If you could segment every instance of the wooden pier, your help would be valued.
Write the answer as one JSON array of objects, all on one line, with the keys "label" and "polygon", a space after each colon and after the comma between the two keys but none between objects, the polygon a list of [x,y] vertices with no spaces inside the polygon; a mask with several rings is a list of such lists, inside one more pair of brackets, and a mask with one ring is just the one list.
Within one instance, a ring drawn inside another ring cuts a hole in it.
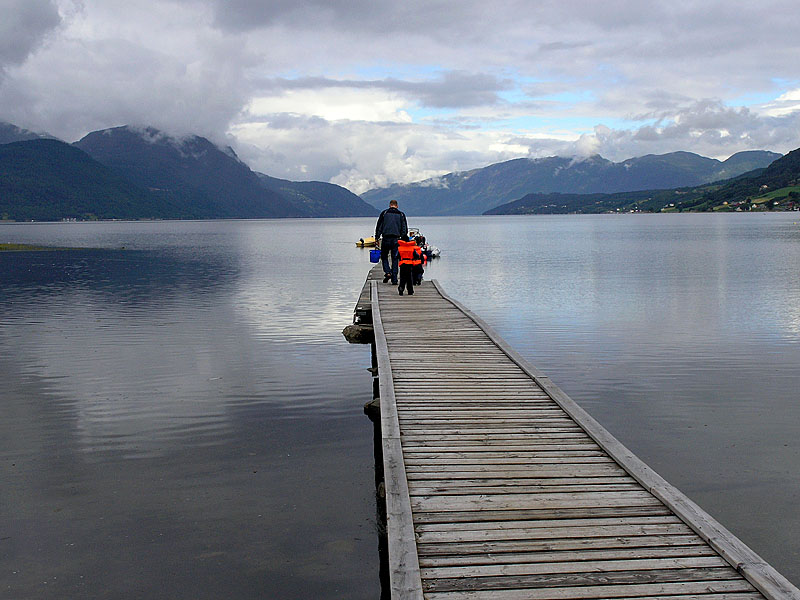
[{"label": "wooden pier", "polygon": [[505,343],[486,323],[444,293],[437,282],[424,282],[411,297],[398,295],[397,287],[382,283],[378,266],[370,273],[356,310],[356,324],[373,326],[379,385],[381,434],[386,501],[390,587],[392,599],[586,599],[739,600],[758,598],[800,600],[800,591],[699,507],[634,456],[552,382]]}]

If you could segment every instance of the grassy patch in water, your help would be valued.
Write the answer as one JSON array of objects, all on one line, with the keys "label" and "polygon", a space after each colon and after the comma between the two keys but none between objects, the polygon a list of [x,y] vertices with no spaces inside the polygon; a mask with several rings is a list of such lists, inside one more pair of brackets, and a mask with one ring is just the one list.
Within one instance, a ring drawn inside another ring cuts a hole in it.
[{"label": "grassy patch in water", "polygon": [[70,250],[70,248],[42,246],[16,243],[0,243],[0,252],[13,252],[38,251]]}]

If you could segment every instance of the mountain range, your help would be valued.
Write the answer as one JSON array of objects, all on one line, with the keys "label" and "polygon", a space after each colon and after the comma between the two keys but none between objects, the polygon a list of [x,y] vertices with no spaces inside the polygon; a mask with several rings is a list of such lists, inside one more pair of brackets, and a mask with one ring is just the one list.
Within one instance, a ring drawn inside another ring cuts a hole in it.
[{"label": "mountain range", "polygon": [[139,218],[249,218],[373,216],[379,212],[343,187],[323,182],[294,182],[277,179],[253,171],[229,148],[221,148],[201,136],[175,138],[152,128],[119,127],[91,133],[72,145],[3,122],[0,126],[0,216],[7,219],[24,220],[56,220],[66,218],[134,219]]},{"label": "mountain range", "polygon": [[[713,183],[764,168],[782,155],[764,151],[739,152],[723,162],[687,152],[643,156],[615,163],[596,155],[585,159],[556,157],[512,160],[465,172],[452,173],[426,181],[367,191],[362,198],[342,187],[321,181],[293,182],[253,171],[228,147],[221,147],[197,135],[176,138],[153,128],[117,127],[89,133],[74,145],[0,121],[0,218],[17,220],[100,219],[162,219],[374,216],[394,198],[408,215],[477,215],[524,197],[527,204],[510,207],[511,211],[599,212],[624,207],[657,211],[677,200],[680,208],[725,186]],[[731,193],[740,188],[725,188]]]},{"label": "mountain range", "polygon": [[753,170],[729,179],[697,186],[605,194],[600,193],[590,194],[531,193],[518,200],[489,209],[483,214],[549,214],[645,211],[660,212],[742,210],[788,210],[800,205],[800,149],[796,149],[774,161],[766,167]]},{"label": "mountain range", "polygon": [[676,152],[660,155],[648,155],[614,163],[597,155],[582,159],[558,157],[535,159],[516,159],[469,171],[452,173],[412,184],[398,184],[365,192],[361,197],[377,208],[384,208],[390,199],[397,199],[405,213],[417,215],[447,215],[480,214],[497,206],[534,192],[572,194],[608,193],[692,186],[729,178],[757,168],[765,167],[782,155],[766,151],[738,152],[723,162],[688,152]]}]

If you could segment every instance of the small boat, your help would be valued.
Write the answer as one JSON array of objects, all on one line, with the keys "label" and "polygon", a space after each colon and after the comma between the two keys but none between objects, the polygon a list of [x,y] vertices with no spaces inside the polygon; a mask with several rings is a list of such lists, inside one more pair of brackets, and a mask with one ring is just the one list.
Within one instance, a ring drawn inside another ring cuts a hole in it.
[{"label": "small boat", "polygon": [[376,240],[374,236],[370,236],[365,238],[360,238],[356,243],[356,247],[375,247],[377,244]]},{"label": "small boat", "polygon": [[429,260],[434,258],[438,258],[440,255],[440,249],[437,247],[431,246],[427,244],[422,245],[423,251],[427,256]]},{"label": "small boat", "polygon": [[425,237],[421,235],[419,229],[414,228],[410,228],[408,234],[410,239],[415,240],[422,249],[428,260],[439,257],[440,253],[439,248],[432,246],[428,244]]}]

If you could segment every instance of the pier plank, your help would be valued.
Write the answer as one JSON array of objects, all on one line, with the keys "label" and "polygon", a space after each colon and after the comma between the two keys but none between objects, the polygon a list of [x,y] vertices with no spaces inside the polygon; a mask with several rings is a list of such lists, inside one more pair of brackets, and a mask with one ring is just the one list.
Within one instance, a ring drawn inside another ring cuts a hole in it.
[{"label": "pier plank", "polygon": [[539,518],[543,519],[566,518],[564,519],[630,515],[651,515],[672,514],[663,504],[643,507],[595,507],[581,508],[573,507],[566,509],[519,509],[499,511],[487,509],[476,511],[456,511],[445,513],[419,513],[414,515],[414,523],[463,522],[476,522],[485,521],[500,522],[504,520]]},{"label": "pier plank", "polygon": [[611,559],[590,561],[528,562],[509,564],[458,566],[454,567],[429,567],[420,569],[424,579],[448,579],[470,577],[488,577],[566,573],[601,573],[613,571],[645,571],[688,568],[692,569],[730,567],[721,557],[714,555],[706,556],[643,558],[628,560]]},{"label": "pier plank", "polygon": [[705,594],[715,594],[726,598],[728,592],[747,593],[749,597],[764,597],[759,595],[753,596],[753,587],[744,579],[730,581],[703,581],[647,584],[633,583],[618,585],[595,585],[588,587],[581,586],[562,588],[469,590],[465,591],[437,593],[429,593],[424,597],[428,600],[577,600],[583,599],[592,600],[624,598],[659,598],[659,600],[674,594],[684,600],[689,594],[698,595],[705,599]]},{"label": "pier plank", "polygon": [[630,560],[662,559],[680,557],[718,557],[714,550],[704,544],[694,545],[640,548],[619,548],[607,550],[584,550],[579,553],[572,551],[562,551],[521,553],[464,554],[437,556],[420,556],[421,573],[426,568],[466,567],[476,566],[481,567],[500,565],[517,565],[557,563],[567,563],[575,561]]}]

